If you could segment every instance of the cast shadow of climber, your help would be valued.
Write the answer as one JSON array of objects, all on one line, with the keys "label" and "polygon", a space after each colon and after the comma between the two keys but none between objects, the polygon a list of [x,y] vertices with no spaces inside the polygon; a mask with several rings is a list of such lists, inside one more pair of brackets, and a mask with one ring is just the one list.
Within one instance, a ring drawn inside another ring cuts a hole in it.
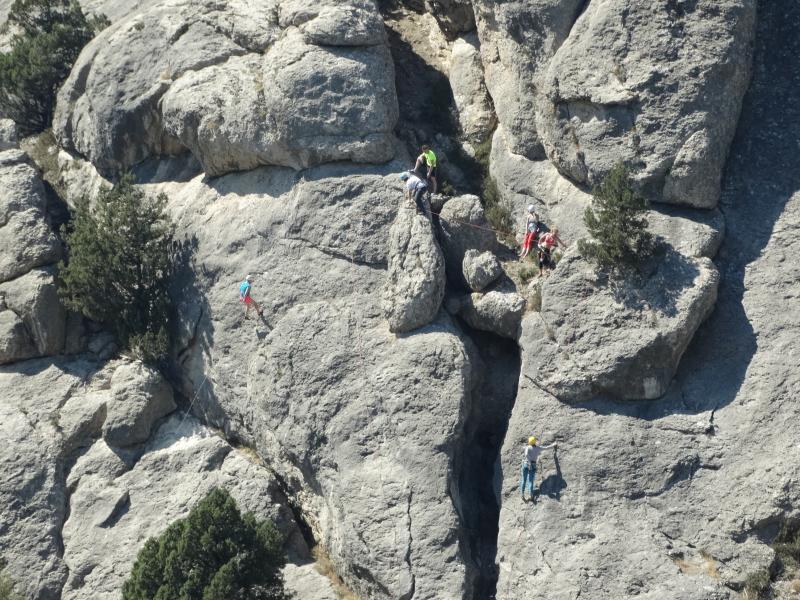
[{"label": "cast shadow of climber", "polygon": [[561,492],[568,487],[567,483],[563,476],[557,449],[553,454],[553,460],[555,469],[555,473],[551,473],[540,482],[538,495],[543,496],[560,501]]}]

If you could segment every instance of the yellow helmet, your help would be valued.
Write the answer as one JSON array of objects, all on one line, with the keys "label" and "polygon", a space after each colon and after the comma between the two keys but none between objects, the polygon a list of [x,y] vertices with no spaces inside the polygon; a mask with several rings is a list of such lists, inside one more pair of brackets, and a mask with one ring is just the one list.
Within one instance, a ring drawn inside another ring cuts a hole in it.
[{"label": "yellow helmet", "polygon": [[528,438],[528,444],[532,446],[536,445],[537,441],[537,438],[532,436]]}]

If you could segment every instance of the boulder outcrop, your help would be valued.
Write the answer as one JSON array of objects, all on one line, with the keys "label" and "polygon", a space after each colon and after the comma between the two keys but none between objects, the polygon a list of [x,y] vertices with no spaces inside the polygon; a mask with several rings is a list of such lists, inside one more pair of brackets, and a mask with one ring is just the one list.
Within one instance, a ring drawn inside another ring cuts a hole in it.
[{"label": "boulder outcrop", "polygon": [[465,138],[472,143],[479,143],[486,139],[494,128],[496,121],[491,99],[486,88],[480,56],[479,42],[476,33],[471,33],[458,38],[453,42],[449,76],[460,125]]},{"label": "boulder outcrop", "polygon": [[66,314],[58,296],[55,272],[55,267],[36,268],[21,277],[0,284],[0,314],[5,315],[3,320],[6,325],[5,335],[6,357],[1,362],[12,362],[36,356],[45,356],[57,354],[62,350],[65,340]]},{"label": "boulder outcrop", "polygon": [[480,252],[474,249],[470,249],[465,252],[463,262],[463,275],[469,287],[475,292],[479,292],[494,282],[502,275],[503,271],[501,266],[496,256],[491,252]]},{"label": "boulder outcrop", "polygon": [[26,273],[34,268],[57,262],[61,255],[61,248],[57,238],[49,226],[46,211],[45,191],[39,174],[25,153],[15,147],[0,152],[0,228],[0,282],[8,281]]},{"label": "boulder outcrop", "polygon": [[596,185],[615,163],[623,161],[634,166],[641,190],[652,200],[704,208],[717,206],[722,170],[749,79],[756,4],[754,0],[709,1],[677,6],[665,1],[633,5],[625,0],[589,4],[576,0],[564,3],[515,2],[511,3],[476,2],[476,12],[487,84],[496,106],[499,121],[506,129],[511,150],[532,160],[547,156],[563,175],[580,184]]},{"label": "boulder outcrop", "polygon": [[[308,559],[307,547],[275,477],[261,464],[239,451],[191,417],[176,415],[156,427],[151,436],[139,444],[122,449],[110,447],[103,437],[115,412],[115,402],[153,406],[164,396],[167,385],[161,377],[138,363],[116,362],[97,371],[98,364],[82,360],[38,359],[0,368],[2,448],[0,490],[4,534],[0,540],[0,552],[9,561],[8,572],[26,596],[40,600],[117,598],[138,552],[148,537],[157,535],[174,520],[184,516],[214,486],[226,486],[243,509],[274,520],[287,539],[286,546],[291,559]],[[153,424],[159,415],[143,409],[139,421]]]},{"label": "boulder outcrop", "polygon": [[431,223],[426,216],[417,214],[412,210],[400,209],[390,231],[389,248],[389,261],[387,279],[384,287],[382,308],[390,330],[395,333],[408,332],[428,324],[436,317],[444,297],[446,280],[444,259],[435,238]]},{"label": "boulder outcrop", "polygon": [[593,267],[574,254],[568,253],[561,261],[556,272],[545,280],[541,288],[541,311],[525,320],[522,345],[537,349],[523,364],[523,372],[549,393],[566,402],[580,402],[601,394],[623,399],[656,399],[664,394],[695,331],[712,311],[716,300],[719,275],[712,262],[706,258],[692,259],[669,249],[653,272],[639,283],[629,278],[617,283],[598,274]]},{"label": "boulder outcrop", "polygon": [[503,337],[515,340],[519,337],[521,324],[527,303],[521,295],[515,292],[500,290],[492,290],[485,294],[475,293],[466,296],[461,300],[458,314],[473,328],[494,333]]},{"label": "boulder outcrop", "polygon": [[453,284],[466,289],[467,283],[463,271],[463,264],[465,255],[468,250],[476,250],[482,252],[494,250],[497,246],[497,240],[487,220],[479,198],[473,195],[466,195],[451,199],[446,203],[440,212],[441,246],[445,259],[448,279]]},{"label": "boulder outcrop", "polygon": [[313,8],[291,2],[260,0],[255,5],[235,2],[222,6],[212,1],[163,0],[118,20],[85,48],[60,92],[54,123],[55,135],[64,147],[86,157],[106,176],[116,174],[152,156],[175,155],[190,151],[211,176],[268,164],[298,168],[340,160],[386,162],[394,153],[392,132],[398,113],[394,84],[393,67],[376,7],[366,0],[354,0],[345,4],[324,1]]}]

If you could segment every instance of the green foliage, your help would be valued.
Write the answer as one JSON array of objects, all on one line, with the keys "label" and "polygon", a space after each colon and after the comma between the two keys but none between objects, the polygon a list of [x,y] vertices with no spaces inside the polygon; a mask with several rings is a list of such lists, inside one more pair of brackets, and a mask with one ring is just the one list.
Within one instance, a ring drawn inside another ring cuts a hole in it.
[{"label": "green foliage", "polygon": [[780,561],[783,568],[788,568],[795,569],[800,568],[800,525],[790,526],[786,525],[782,529],[773,545],[776,555]]},{"label": "green foliage", "polygon": [[0,559],[0,600],[24,600],[22,596],[15,591],[15,584],[11,579],[4,571],[6,564],[4,560]]},{"label": "green foliage", "polygon": [[61,296],[68,307],[91,319],[105,324],[115,333],[120,344],[145,360],[153,361],[165,356],[168,344],[167,332],[171,313],[167,289],[168,279],[172,271],[172,247],[173,227],[165,211],[167,197],[162,194],[155,198],[146,196],[134,183],[131,175],[125,175],[115,187],[101,191],[93,207],[87,198],[78,201],[72,222],[63,231],[69,252],[69,263],[61,266]]},{"label": "green foliage", "polygon": [[771,584],[771,579],[769,571],[766,568],[751,574],[746,578],[745,585],[745,589],[748,598],[755,600],[763,598],[766,593],[770,588]]},{"label": "green foliage", "polygon": [[10,53],[0,54],[0,111],[15,121],[23,135],[39,132],[47,128],[51,122],[58,88],[68,75],[82,48],[91,40],[95,33],[108,24],[106,17],[86,18],[77,0],[15,0],[10,10],[7,23],[17,31],[12,41]]},{"label": "green foliage", "polygon": [[158,539],[150,538],[139,553],[130,576],[123,586],[123,600],[283,600],[287,597],[283,589],[281,570],[285,563],[280,534],[270,521],[258,521],[250,512],[242,516],[235,502],[225,489],[213,489],[192,511],[187,518],[174,522]]},{"label": "green foliage", "polygon": [[622,269],[638,266],[653,253],[653,237],[647,229],[648,223],[644,215],[648,207],[648,202],[634,191],[627,168],[619,163],[608,174],[600,185],[593,190],[594,199],[591,207],[587,207],[584,216],[584,221],[592,240],[579,240],[578,247],[582,255],[596,263],[601,269]]}]

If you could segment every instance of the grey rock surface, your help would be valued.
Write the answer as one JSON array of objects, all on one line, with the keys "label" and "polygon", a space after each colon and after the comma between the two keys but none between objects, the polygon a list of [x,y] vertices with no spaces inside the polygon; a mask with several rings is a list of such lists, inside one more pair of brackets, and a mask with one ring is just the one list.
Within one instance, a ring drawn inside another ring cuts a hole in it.
[{"label": "grey rock surface", "polygon": [[471,142],[478,143],[484,140],[492,131],[496,123],[492,102],[486,87],[480,55],[480,45],[476,34],[473,33],[458,37],[453,43],[449,72],[449,78],[460,125],[465,138]]},{"label": "grey rock surface", "polygon": [[587,5],[542,75],[536,126],[550,160],[573,181],[595,185],[619,161],[635,164],[640,187],[650,200],[707,208],[717,206],[722,170],[749,80],[756,7],[756,0],[707,1],[674,8],[668,2],[636,3],[621,1]]},{"label": "grey rock surface", "polygon": [[[257,517],[271,519],[292,546],[307,554],[307,550],[277,482],[267,469],[244,453],[234,449],[223,439],[193,419],[175,415],[162,424],[136,456],[134,464],[127,464],[101,439],[81,452],[68,476],[70,513],[63,527],[64,556],[69,575],[61,596],[63,600],[116,599],[138,553],[148,538],[159,535],[172,522],[187,515],[191,508],[214,487],[223,487],[229,491],[242,511],[252,511]],[[317,583],[324,593],[327,581],[322,577]]]},{"label": "grey rock surface", "polygon": [[[66,313],[59,299],[54,266],[34,269],[20,277],[0,284],[0,297],[4,298],[5,312],[13,312],[25,328],[16,331],[26,339],[19,338],[17,343],[22,347],[33,346],[36,352],[35,356],[44,356],[57,354],[63,349],[65,338]],[[27,357],[20,356],[11,359],[16,360]]]},{"label": "grey rock surface", "polygon": [[[225,486],[243,509],[274,520],[286,538],[290,559],[306,561],[309,553],[275,477],[265,467],[246,453],[236,450],[215,433],[192,418],[175,415],[162,424],[144,444],[124,450],[112,450],[101,437],[114,384],[121,384],[120,371],[132,388],[142,388],[153,377],[135,364],[113,363],[98,371],[99,364],[82,360],[38,359],[0,368],[0,408],[3,445],[1,453],[0,514],[4,527],[0,551],[9,562],[8,571],[26,597],[38,600],[117,598],[138,552],[148,537],[158,534],[174,520],[183,516],[214,486]],[[324,593],[324,580],[318,583]]]},{"label": "grey rock surface", "polygon": [[109,381],[109,400],[107,406],[107,415],[103,425],[103,439],[111,446],[123,447],[145,442],[150,438],[152,427],[157,420],[173,412],[176,407],[171,387],[156,370],[137,363],[120,365],[114,372]]},{"label": "grey rock surface", "polygon": [[[455,484],[454,463],[462,432],[473,367],[459,329],[442,313],[432,324],[400,336],[391,335],[380,305],[390,259],[390,231],[403,193],[396,179],[401,164],[382,167],[326,165],[295,175],[290,169],[266,168],[209,180],[199,177],[186,184],[168,183],[149,186],[152,191],[166,191],[180,231],[197,237],[192,268],[181,281],[179,356],[184,396],[196,398],[193,411],[208,423],[251,444],[288,485],[288,490],[343,580],[360,596],[390,599],[410,594],[429,599],[460,597],[471,587],[473,565],[460,546],[457,505],[449,494]],[[257,274],[252,296],[266,309],[264,320],[244,320],[236,296],[238,284],[247,272]]]},{"label": "grey rock surface", "polygon": [[223,5],[210,1],[164,0],[124,17],[102,32],[85,48],[60,93],[53,127],[62,146],[89,158],[103,175],[113,175],[152,156],[180,154],[190,150],[211,176],[271,163],[296,168],[339,160],[385,162],[394,154],[392,130],[397,118],[397,102],[393,82],[393,67],[375,5],[362,0],[344,4],[327,2],[312,9],[287,2],[260,0],[256,6],[238,1]]},{"label": "grey rock surface", "polygon": [[408,332],[428,324],[436,318],[444,296],[446,279],[444,258],[435,238],[431,223],[425,215],[418,214],[413,210],[400,209],[390,231],[388,271],[382,297],[382,311],[388,322],[390,331],[396,333]]},{"label": "grey rock surface", "polygon": [[17,149],[10,149],[0,152],[0,225],[0,282],[4,282],[24,274],[33,268],[54,263],[61,257],[60,245],[47,220],[45,193],[40,176],[25,153]]},{"label": "grey rock surface", "polygon": [[467,286],[463,271],[463,263],[466,252],[471,249],[482,252],[495,250],[498,242],[487,220],[479,198],[471,194],[450,199],[440,211],[440,226],[441,230],[440,243],[445,259],[448,279],[451,283],[463,287]]},{"label": "grey rock surface", "polygon": [[719,274],[712,262],[706,258],[692,259],[669,249],[650,275],[640,282],[610,278],[601,275],[574,253],[567,253],[541,287],[541,311],[524,322],[522,346],[536,347],[538,351],[523,363],[523,369],[538,386],[565,402],[581,402],[597,395],[606,395],[621,399],[656,399],[666,392],[683,354],[697,329],[712,311],[716,300]]},{"label": "grey rock surface", "polygon": [[[593,399],[577,407],[564,404],[535,386],[524,372],[502,455],[502,471],[497,598],[504,600],[573,598],[736,599],[746,577],[770,565],[775,555],[765,544],[773,540],[782,522],[797,519],[800,454],[795,426],[800,373],[796,365],[798,320],[795,308],[800,278],[797,261],[788,259],[799,251],[795,232],[800,216],[800,199],[795,148],[800,120],[796,103],[791,103],[800,80],[800,68],[787,62],[798,52],[800,7],[763,2],[759,6],[760,17],[753,84],[748,94],[723,185],[721,204],[726,223],[725,239],[716,260],[722,275],[716,308],[684,356],[672,386],[661,401],[640,403],[619,403]],[[523,439],[532,434],[560,442],[557,462],[545,453],[539,475],[542,492],[536,505],[521,503],[518,485]],[[523,344],[523,366],[540,352],[538,344]]]},{"label": "grey rock surface", "polygon": [[585,4],[582,0],[525,0],[510,2],[496,2],[492,0],[474,0],[474,7],[487,86],[493,101],[499,123],[506,128],[510,150],[531,159],[544,159],[544,150],[537,131],[536,114],[539,89],[538,75],[545,70],[550,59],[567,38],[575,20]]},{"label": "grey rock surface", "polygon": [[4,307],[4,297],[0,309],[0,364],[5,364],[34,357],[37,354],[36,349],[29,335],[24,323],[15,312]]},{"label": "grey rock surface", "polygon": [[710,1],[677,7],[665,2],[631,4],[625,0],[588,4],[576,0],[569,2],[475,2],[486,81],[512,152],[533,160],[548,157],[562,173],[575,182],[596,185],[615,163],[623,160],[633,166],[643,192],[652,200],[705,208],[716,207],[722,170],[748,83],[755,18],[755,0],[730,0],[720,3]]},{"label": "grey rock surface", "polygon": [[515,292],[494,290],[484,294],[474,293],[466,297],[460,307],[458,314],[473,328],[494,333],[503,337],[515,340],[519,337],[521,323],[527,303],[521,295]]},{"label": "grey rock surface", "polygon": [[462,264],[464,277],[471,290],[478,292],[482,291],[488,286],[494,282],[502,275],[503,271],[501,266],[496,256],[491,252],[480,252],[474,249],[470,249],[465,252]]}]

